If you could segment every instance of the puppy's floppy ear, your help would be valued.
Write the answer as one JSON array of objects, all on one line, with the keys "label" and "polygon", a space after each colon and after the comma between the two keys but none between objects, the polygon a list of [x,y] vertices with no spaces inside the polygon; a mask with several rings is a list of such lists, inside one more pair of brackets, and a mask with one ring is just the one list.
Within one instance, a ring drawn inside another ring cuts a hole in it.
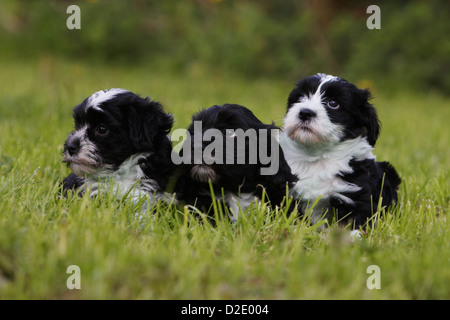
[{"label": "puppy's floppy ear", "polygon": [[359,90],[360,95],[361,111],[360,116],[363,124],[366,129],[367,134],[367,138],[370,145],[374,146],[378,138],[380,131],[380,122],[376,110],[373,105],[368,102],[372,97],[369,90],[365,89],[366,90]]},{"label": "puppy's floppy ear", "polygon": [[130,130],[130,137],[135,148],[139,151],[150,150],[160,143],[157,142],[166,140],[166,136],[170,131],[173,124],[173,120],[172,115],[164,112],[161,104],[155,101],[150,101],[149,98],[144,99],[140,98],[134,101],[130,106],[128,117],[128,121]]}]

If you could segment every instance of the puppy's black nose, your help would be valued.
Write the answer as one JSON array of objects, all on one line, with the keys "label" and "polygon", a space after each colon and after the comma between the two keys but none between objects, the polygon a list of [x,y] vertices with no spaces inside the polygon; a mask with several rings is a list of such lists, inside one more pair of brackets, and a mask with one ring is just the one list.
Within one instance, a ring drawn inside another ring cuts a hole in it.
[{"label": "puppy's black nose", "polygon": [[311,119],[312,118],[316,116],[316,112],[313,111],[313,110],[306,108],[302,108],[304,109],[300,110],[299,117],[302,121],[306,121]]},{"label": "puppy's black nose", "polygon": [[80,141],[77,139],[75,139],[68,142],[67,142],[65,146],[68,152],[71,156],[75,154],[80,147]]}]

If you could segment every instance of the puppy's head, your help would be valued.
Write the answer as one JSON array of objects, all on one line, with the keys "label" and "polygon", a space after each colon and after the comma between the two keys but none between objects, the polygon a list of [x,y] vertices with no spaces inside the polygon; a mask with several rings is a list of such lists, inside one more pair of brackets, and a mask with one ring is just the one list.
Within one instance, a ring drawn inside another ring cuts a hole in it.
[{"label": "puppy's head", "polygon": [[197,181],[205,183],[209,181],[220,183],[223,187],[240,185],[244,176],[248,180],[259,171],[255,170],[262,165],[250,160],[251,157],[257,158],[257,154],[251,154],[252,151],[257,152],[257,148],[250,148],[248,144],[253,143],[258,147],[258,138],[259,129],[269,129],[274,127],[269,125],[265,125],[248,109],[242,106],[234,104],[226,104],[221,106],[214,106],[200,112],[193,116],[193,122],[188,129],[190,135],[191,157],[193,160],[189,166],[191,178]]},{"label": "puppy's head", "polygon": [[129,91],[115,88],[96,92],[74,108],[73,113],[75,124],[75,130],[68,137],[64,145],[64,161],[76,175],[90,174],[98,170],[116,170],[122,162],[134,154],[144,152],[152,152],[157,146],[159,141],[166,139],[173,123],[172,116],[164,112],[160,104],[148,98],[144,99]]},{"label": "puppy's head", "polygon": [[379,135],[380,125],[375,108],[368,102],[371,96],[368,90],[362,90],[343,79],[325,74],[318,74],[300,80],[289,95],[287,112],[284,121],[284,130],[292,140],[302,144],[312,145],[320,143],[334,143],[361,136],[366,137],[370,145],[374,146]]}]

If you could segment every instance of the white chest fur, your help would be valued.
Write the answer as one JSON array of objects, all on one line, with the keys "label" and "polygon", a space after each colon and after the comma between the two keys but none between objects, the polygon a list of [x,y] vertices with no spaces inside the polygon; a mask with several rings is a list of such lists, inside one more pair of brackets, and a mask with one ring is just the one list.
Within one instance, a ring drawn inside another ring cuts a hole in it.
[{"label": "white chest fur", "polygon": [[280,143],[284,153],[286,160],[292,171],[299,179],[291,191],[294,196],[297,200],[302,200],[304,210],[307,211],[309,206],[320,197],[320,199],[313,210],[313,220],[316,220],[321,213],[329,208],[329,197],[337,197],[350,204],[353,201],[341,193],[354,192],[359,191],[359,187],[343,180],[339,175],[354,172],[349,163],[351,159],[359,160],[368,159],[374,159],[375,157],[372,153],[373,148],[368,143],[366,139],[361,137],[337,143],[331,143],[320,145],[309,145],[299,144],[289,138],[285,132],[282,132],[280,136]]},{"label": "white chest fur", "polygon": [[149,154],[144,153],[134,155],[124,161],[116,171],[112,171],[107,169],[101,169],[87,176],[85,188],[90,188],[90,192],[91,196],[95,196],[96,194],[106,192],[108,188],[111,188],[117,198],[127,197],[128,199],[137,200],[142,196],[146,196],[158,200],[161,194],[157,192],[155,192],[158,188],[157,182],[146,177],[139,164],[139,160],[149,156]]}]

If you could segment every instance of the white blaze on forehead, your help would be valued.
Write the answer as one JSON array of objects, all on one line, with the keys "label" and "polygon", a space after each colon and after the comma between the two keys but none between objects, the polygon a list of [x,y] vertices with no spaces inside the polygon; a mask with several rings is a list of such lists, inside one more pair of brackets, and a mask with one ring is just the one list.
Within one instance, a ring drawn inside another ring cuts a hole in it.
[{"label": "white blaze on forehead", "polygon": [[327,82],[329,81],[333,81],[337,79],[339,79],[335,76],[334,76],[322,73],[318,73],[317,76],[319,76],[321,79],[321,83]]},{"label": "white blaze on forehead", "polygon": [[129,91],[123,89],[117,88],[112,88],[114,89],[106,90],[101,90],[91,95],[88,100],[88,108],[99,108],[98,106],[103,103],[114,98],[116,95],[127,92]]},{"label": "white blaze on forehead", "polygon": [[334,76],[321,73],[318,73],[320,74],[316,74],[321,77],[321,82],[319,86],[314,95],[320,97],[322,96],[322,93],[320,91],[322,87],[325,83],[337,80],[338,78]]}]

